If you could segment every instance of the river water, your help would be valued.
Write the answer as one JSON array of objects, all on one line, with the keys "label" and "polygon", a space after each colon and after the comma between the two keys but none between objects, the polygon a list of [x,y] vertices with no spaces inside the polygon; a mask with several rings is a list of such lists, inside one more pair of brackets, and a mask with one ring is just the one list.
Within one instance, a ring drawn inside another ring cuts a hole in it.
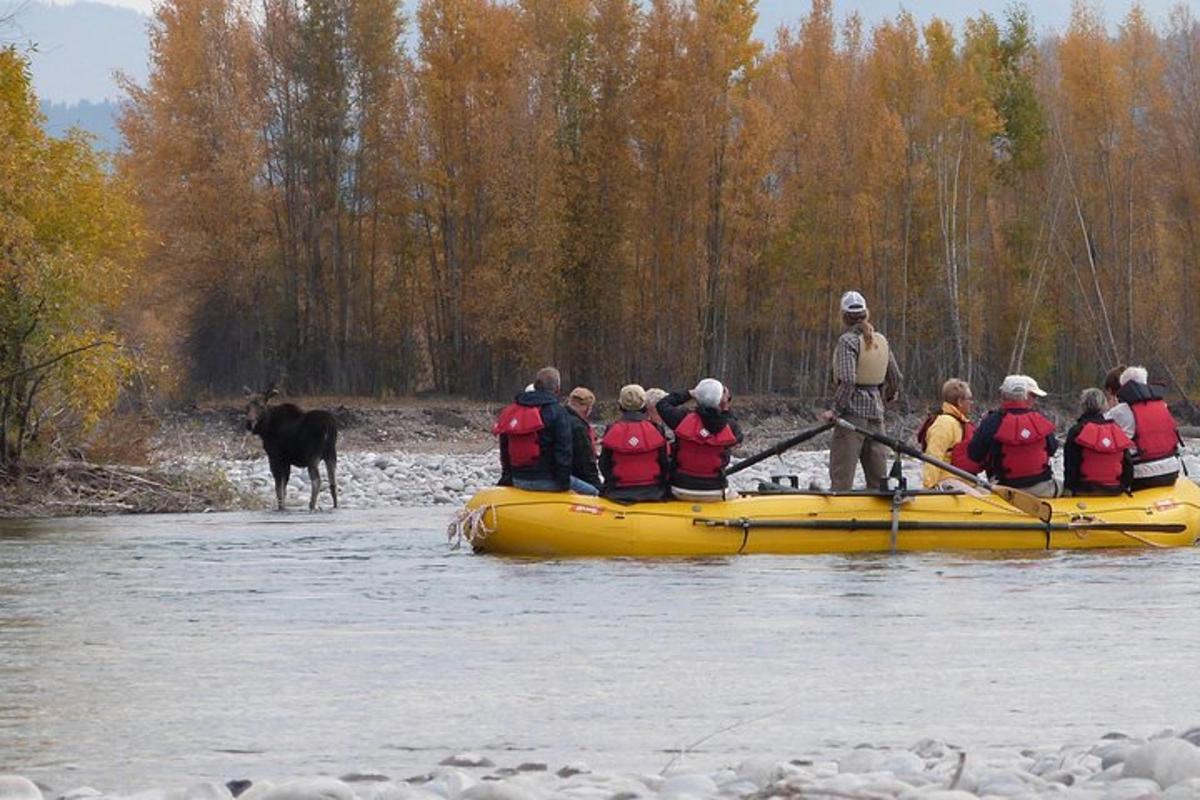
[{"label": "river water", "polygon": [[1136,734],[1192,723],[1200,687],[1200,598],[1196,550],[975,556],[952,554],[852,557],[749,557],[677,561],[593,560],[509,560],[449,550],[444,537],[447,509],[411,508],[317,514],[267,513],[0,522],[0,772],[17,772],[60,791],[84,784],[121,793],[198,781],[376,772],[399,778],[428,769],[450,754],[474,750],[504,767],[532,761],[626,771],[659,771],[685,747],[685,765],[713,767],[751,756],[815,757],[862,743],[906,747],[927,736],[978,750],[1092,740],[1111,729]]}]

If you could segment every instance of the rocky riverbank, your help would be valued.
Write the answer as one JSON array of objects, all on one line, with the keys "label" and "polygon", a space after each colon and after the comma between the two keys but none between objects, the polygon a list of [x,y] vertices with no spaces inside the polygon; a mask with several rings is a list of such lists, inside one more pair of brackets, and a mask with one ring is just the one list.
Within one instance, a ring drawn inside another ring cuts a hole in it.
[{"label": "rocky riverbank", "polygon": [[[273,483],[260,440],[245,430],[241,405],[218,403],[162,413],[146,420],[144,463],[132,465],[93,463],[88,460],[59,460],[25,470],[20,476],[0,483],[0,517],[264,509],[274,505]],[[407,505],[458,505],[479,488],[493,484],[498,473],[498,456],[490,428],[500,404],[442,400],[389,402],[301,400],[302,406],[330,408],[339,422],[338,488],[342,507],[353,508]],[[817,423],[820,404],[770,397],[738,399],[737,411],[747,438],[735,455],[744,458]],[[827,488],[827,433],[796,449],[738,474],[732,481],[735,488],[752,489],[775,473],[796,475],[802,487]],[[310,489],[305,469],[293,469],[286,502],[292,509],[306,509]],[[889,430],[911,440],[924,414],[907,412],[889,419]],[[1185,460],[1192,475],[1200,475],[1200,441],[1189,439]],[[598,425],[617,417],[616,404],[600,402],[594,415]],[[911,484],[919,483],[920,464],[909,459],[904,465]],[[1066,412],[1049,410],[1063,431],[1071,419]],[[327,489],[321,490],[320,505],[326,509],[332,505]],[[1055,468],[1061,474],[1061,458]]]},{"label": "rocky riverbank", "polygon": [[798,757],[783,761],[758,756],[714,771],[688,770],[685,753],[656,774],[623,774],[590,770],[585,763],[500,765],[471,752],[450,756],[428,772],[404,778],[373,771],[333,777],[297,778],[276,782],[256,777],[140,791],[132,795],[80,786],[74,788],[42,786],[18,775],[0,775],[0,800],[95,800],[130,797],[140,800],[446,800],[546,800],[551,797],[578,800],[635,800],[639,798],[755,798],[818,798],[822,800],[971,800],[978,798],[1060,798],[1074,800],[1198,800],[1200,790],[1200,728],[1192,727],[1138,738],[1112,732],[1091,743],[1036,747],[997,753],[969,753],[951,744],[923,738],[908,749],[880,749],[864,744],[830,758]]}]

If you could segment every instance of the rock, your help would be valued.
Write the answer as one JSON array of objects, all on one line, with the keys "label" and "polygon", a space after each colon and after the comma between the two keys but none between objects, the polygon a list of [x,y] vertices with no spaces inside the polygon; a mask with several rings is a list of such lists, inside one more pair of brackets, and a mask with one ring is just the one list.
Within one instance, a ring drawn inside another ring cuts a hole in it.
[{"label": "rock", "polygon": [[922,792],[919,796],[924,800],[978,800],[975,794],[961,790],[952,790],[941,788],[931,788],[930,790]]},{"label": "rock", "polygon": [[555,772],[556,775],[561,778],[567,778],[582,774],[586,774],[590,772],[590,768],[583,762],[572,762],[565,765]]},{"label": "rock", "polygon": [[896,775],[911,775],[923,773],[926,768],[925,760],[914,753],[907,751],[901,751],[887,754],[879,764],[879,770],[890,772]]},{"label": "rock", "polygon": [[1022,797],[1033,793],[1032,787],[1024,780],[1022,775],[1013,770],[1004,770],[991,773],[979,779],[975,792],[980,796],[992,795],[1002,797]]},{"label": "rock", "polygon": [[1122,778],[1142,778],[1155,780],[1162,788],[1167,788],[1186,779],[1200,777],[1200,748],[1182,739],[1174,738],[1164,738],[1153,740],[1133,751],[1125,761]]},{"label": "rock", "polygon": [[59,796],[58,800],[90,800],[90,798],[95,798],[104,797],[104,794],[95,788],[88,786],[83,786],[65,792]]},{"label": "rock", "polygon": [[737,777],[753,782],[758,789],[762,789],[784,778],[787,774],[780,764],[773,759],[763,756],[748,759],[742,762],[736,769]]},{"label": "rock", "polygon": [[912,752],[924,759],[939,759],[946,755],[947,749],[945,743],[930,738],[926,738],[919,741],[911,748]]},{"label": "rock", "polygon": [[379,456],[381,457],[376,458],[374,462],[375,467],[380,470],[385,470],[392,465],[391,460],[385,457]]},{"label": "rock", "polygon": [[209,782],[194,785],[185,790],[184,796],[184,800],[232,800],[233,796],[229,788],[224,784]]},{"label": "rock", "polygon": [[365,773],[352,772],[341,776],[339,779],[346,783],[377,783],[390,781],[389,777],[380,773],[371,772]]},{"label": "rock", "polygon": [[518,765],[515,769],[519,772],[538,772],[547,771],[548,767],[547,764],[540,762],[525,762]]},{"label": "rock", "polygon": [[252,786],[252,782],[248,779],[235,779],[226,782],[225,786],[234,798],[238,798]]},{"label": "rock", "polygon": [[453,477],[444,482],[443,488],[450,491],[461,492],[465,489],[465,483],[461,478]]},{"label": "rock", "polygon": [[479,783],[475,778],[459,769],[447,768],[439,768],[433,775],[431,780],[422,787],[428,791],[446,798],[456,798],[468,789]]},{"label": "rock", "polygon": [[665,780],[659,790],[659,794],[664,797],[680,796],[709,797],[718,794],[718,788],[716,784],[709,776],[701,774],[684,774],[673,776]]},{"label": "rock", "polygon": [[1102,796],[1102,800],[1155,800],[1161,796],[1161,788],[1155,781],[1144,778],[1123,778],[1112,783]]},{"label": "rock", "polygon": [[495,766],[491,760],[479,754],[468,752],[451,755],[438,763],[442,766],[457,767],[491,767]]},{"label": "rock", "polygon": [[1117,764],[1123,764],[1129,756],[1132,753],[1142,745],[1126,739],[1122,739],[1101,745],[1093,749],[1092,754],[1101,758],[1101,768],[1106,769]]},{"label": "rock", "polygon": [[459,800],[530,800],[538,795],[507,781],[486,781],[474,785],[467,789],[458,796]]},{"label": "rock", "polygon": [[282,783],[273,787],[261,796],[261,800],[356,800],[354,793],[346,784],[334,778],[323,777],[319,778],[298,779]]},{"label": "rock", "polygon": [[1162,795],[1162,800],[1200,800],[1200,779],[1196,778],[1189,778],[1173,785],[1164,791]]},{"label": "rock", "polygon": [[260,800],[275,787],[272,782],[263,780],[264,781],[255,781],[250,787],[246,789],[238,796],[238,800]]},{"label": "rock", "polygon": [[857,748],[837,762],[839,773],[859,774],[879,771],[881,765],[885,758],[885,754],[872,748]]},{"label": "rock", "polygon": [[38,786],[28,779],[18,775],[10,774],[2,774],[0,778],[0,800],[43,800],[43,795]]}]

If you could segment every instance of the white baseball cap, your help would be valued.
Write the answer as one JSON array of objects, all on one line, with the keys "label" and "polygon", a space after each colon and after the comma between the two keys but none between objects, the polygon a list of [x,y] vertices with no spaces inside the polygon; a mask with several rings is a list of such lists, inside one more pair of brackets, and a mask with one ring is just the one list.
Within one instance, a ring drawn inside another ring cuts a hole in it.
[{"label": "white baseball cap", "polygon": [[1010,375],[1005,378],[1000,388],[1001,392],[1013,395],[1027,395],[1031,394],[1038,397],[1044,397],[1048,394],[1041,389],[1035,379],[1029,376],[1017,374],[1018,375]]},{"label": "white baseball cap", "polygon": [[840,304],[841,311],[844,313],[861,313],[867,311],[867,305],[862,294],[856,291],[848,291],[843,294]]},{"label": "white baseball cap", "polygon": [[693,390],[693,394],[698,406],[713,409],[719,408],[724,396],[724,386],[720,381],[710,378],[705,378],[699,382]]}]

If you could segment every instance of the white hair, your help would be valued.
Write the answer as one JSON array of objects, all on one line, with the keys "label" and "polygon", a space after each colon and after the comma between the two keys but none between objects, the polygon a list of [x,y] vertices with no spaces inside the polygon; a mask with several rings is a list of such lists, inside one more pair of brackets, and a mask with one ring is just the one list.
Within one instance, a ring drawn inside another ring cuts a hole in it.
[{"label": "white hair", "polygon": [[1138,383],[1144,384],[1148,383],[1148,371],[1143,366],[1130,366],[1123,371],[1119,379],[1119,384],[1122,386],[1131,381]]}]

